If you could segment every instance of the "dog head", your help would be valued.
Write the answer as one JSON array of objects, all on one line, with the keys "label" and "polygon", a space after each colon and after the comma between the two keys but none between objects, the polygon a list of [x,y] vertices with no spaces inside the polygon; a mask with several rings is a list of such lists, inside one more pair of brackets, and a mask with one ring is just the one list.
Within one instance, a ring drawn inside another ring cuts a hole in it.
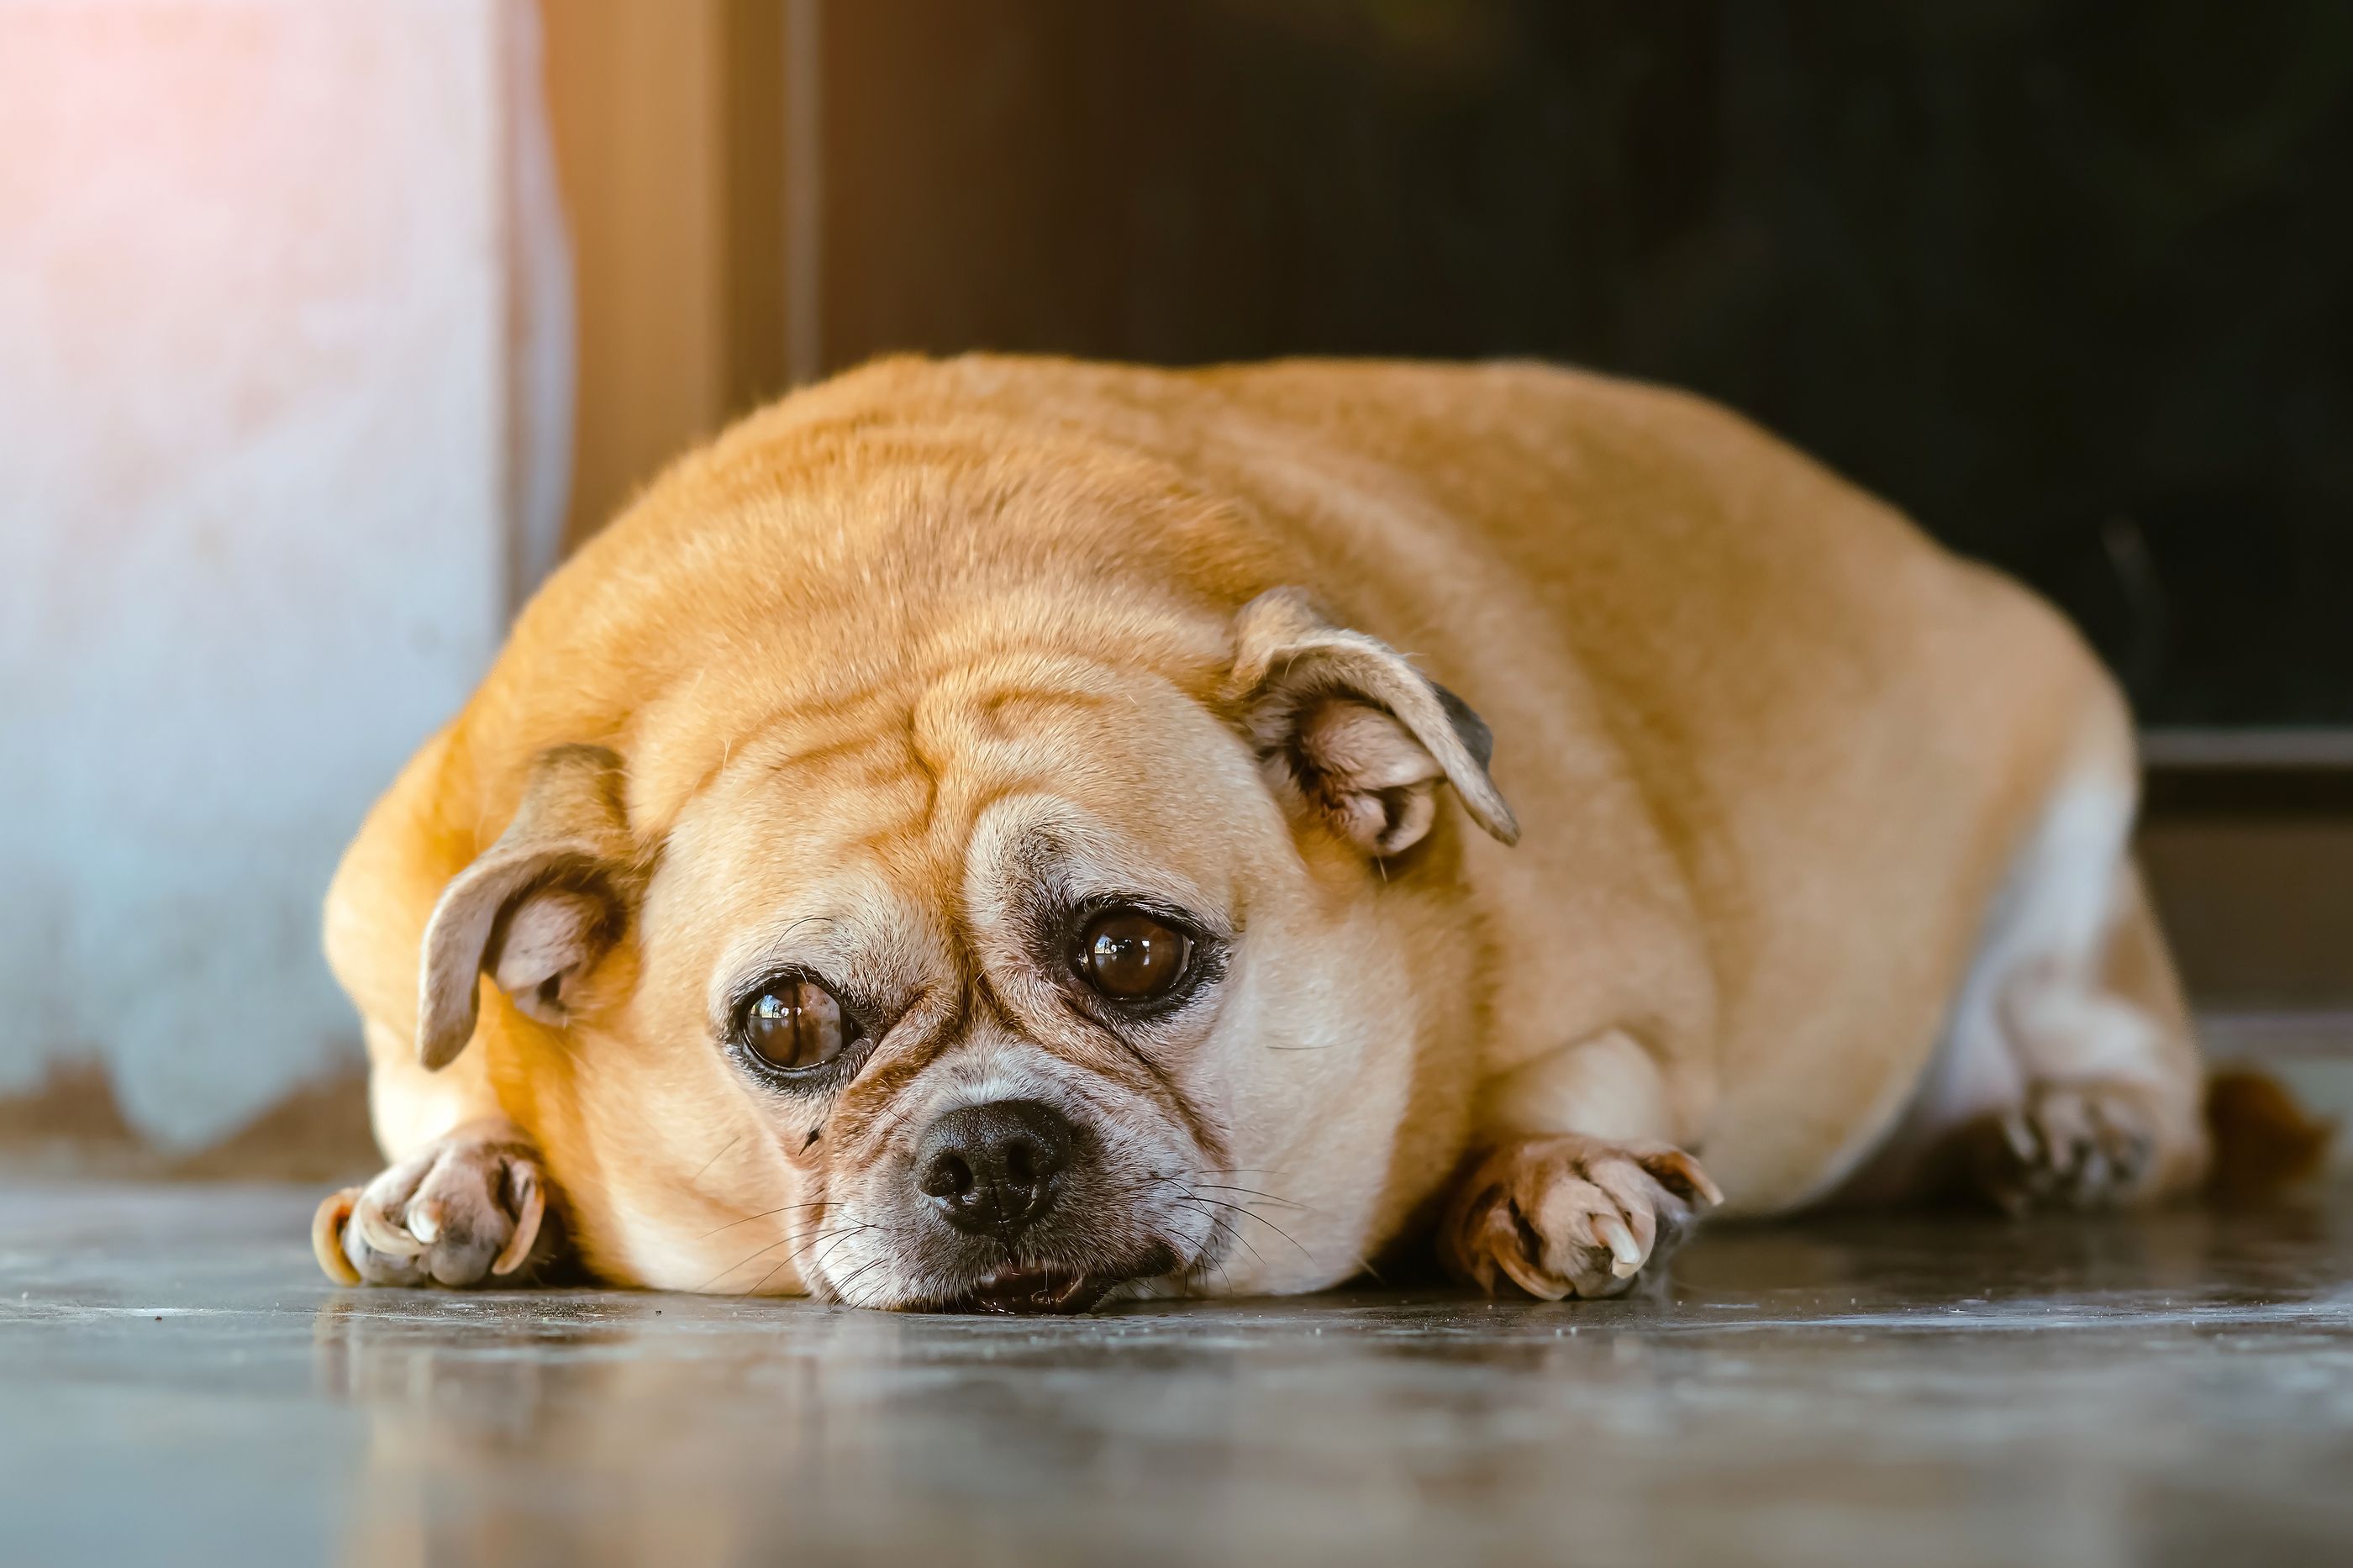
[{"label": "dog head", "polygon": [[1275,590],[1208,631],[1193,660],[1110,661],[1039,637],[925,659],[914,676],[743,725],[719,710],[699,723],[730,729],[651,844],[639,826],[654,758],[572,746],[540,755],[511,827],[447,889],[427,933],[420,1050],[428,1067],[448,1062],[475,1037],[479,973],[493,980],[549,1160],[593,1261],[613,1276],[682,1289],[810,1290],[848,1302],[902,1308],[1082,1310],[1112,1291],[1306,1289],[1352,1276],[1444,1171],[1465,1092],[1422,1047],[1469,1028],[1465,922],[1446,917],[1463,847],[1440,792],[1498,840],[1517,830],[1488,773],[1489,734],[1469,707],[1375,638],[1325,623],[1295,591]]}]

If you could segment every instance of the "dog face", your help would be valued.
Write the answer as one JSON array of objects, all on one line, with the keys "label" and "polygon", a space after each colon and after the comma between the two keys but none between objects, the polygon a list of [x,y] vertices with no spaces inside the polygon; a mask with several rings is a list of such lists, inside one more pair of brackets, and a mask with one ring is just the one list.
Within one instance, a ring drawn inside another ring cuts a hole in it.
[{"label": "dog face", "polygon": [[932,670],[916,688],[783,719],[726,744],[724,763],[675,816],[650,869],[631,871],[618,758],[568,752],[543,767],[514,829],[446,895],[428,937],[427,987],[474,960],[561,1041],[533,1069],[568,1078],[595,1175],[567,1175],[563,1138],[542,1135],[595,1255],[652,1284],[736,1289],[806,1288],[853,1304],[925,1309],[1082,1310],[1112,1291],[1305,1289],[1347,1278],[1420,1194],[1397,1173],[1401,1137],[1444,1140],[1461,1096],[1430,1072],[1426,1040],[1451,1031],[1471,958],[1446,918],[1454,837],[1433,829],[1443,783],[1499,837],[1513,826],[1486,774],[1482,725],[1380,644],[1321,625],[1295,595],[1275,595],[1244,611],[1219,687],[1199,693],[1157,672],[1032,649]]}]

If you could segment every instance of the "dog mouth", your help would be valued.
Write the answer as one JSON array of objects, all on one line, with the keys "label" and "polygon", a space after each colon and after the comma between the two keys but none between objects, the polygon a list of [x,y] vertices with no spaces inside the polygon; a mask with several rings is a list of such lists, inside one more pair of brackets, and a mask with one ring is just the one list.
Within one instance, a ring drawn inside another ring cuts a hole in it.
[{"label": "dog mouth", "polygon": [[952,1294],[913,1305],[913,1310],[935,1312],[1020,1315],[1073,1315],[1091,1311],[1116,1289],[1140,1279],[1168,1274],[1178,1268],[1178,1257],[1166,1245],[1150,1247],[1145,1256],[1110,1267],[1078,1270],[1046,1264],[1008,1261],[987,1271]]},{"label": "dog mouth", "polygon": [[1038,1266],[1007,1265],[987,1273],[958,1293],[928,1306],[926,1310],[950,1313],[987,1313],[1018,1315],[1070,1315],[1090,1311],[1113,1289],[1133,1275],[1077,1273]]}]

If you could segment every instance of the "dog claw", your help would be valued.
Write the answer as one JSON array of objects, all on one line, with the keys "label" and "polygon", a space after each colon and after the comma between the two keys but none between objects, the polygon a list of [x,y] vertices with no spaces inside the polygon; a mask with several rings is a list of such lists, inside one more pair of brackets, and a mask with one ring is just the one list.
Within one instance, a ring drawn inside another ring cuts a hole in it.
[{"label": "dog claw", "polygon": [[544,1215],[545,1198],[542,1184],[527,1171],[518,1173],[516,1179],[522,1188],[522,1205],[512,1237],[492,1263],[491,1273],[501,1278],[512,1274],[527,1261],[538,1237]]},{"label": "dog claw", "polygon": [[416,1258],[427,1249],[427,1242],[394,1226],[388,1217],[364,1194],[354,1212],[353,1218],[362,1238],[375,1251],[397,1258]]},{"label": "dog claw", "polygon": [[1641,1268],[1647,1256],[1646,1249],[1641,1247],[1624,1220],[1616,1214],[1599,1215],[1594,1222],[1594,1228],[1612,1253],[1612,1275],[1619,1279],[1630,1278]]},{"label": "dog claw", "polygon": [[343,1252],[343,1233],[362,1194],[358,1187],[348,1187],[328,1196],[315,1211],[311,1227],[311,1241],[315,1258],[327,1276],[338,1285],[356,1286],[364,1282],[361,1275]]}]

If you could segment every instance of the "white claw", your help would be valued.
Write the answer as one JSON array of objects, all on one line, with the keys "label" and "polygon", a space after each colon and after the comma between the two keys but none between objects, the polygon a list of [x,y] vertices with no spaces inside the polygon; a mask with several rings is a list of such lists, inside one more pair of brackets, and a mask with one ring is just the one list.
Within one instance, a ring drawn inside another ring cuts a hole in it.
[{"label": "white claw", "polygon": [[418,1242],[429,1247],[438,1238],[441,1226],[442,1214],[438,1203],[425,1203],[412,1205],[405,1216],[406,1229]]},{"label": "white claw", "polygon": [[1623,1219],[1615,1215],[1604,1215],[1594,1219],[1594,1228],[1613,1254],[1612,1274],[1620,1279],[1630,1277],[1641,1267],[1645,1255]]},{"label": "white claw", "polygon": [[538,1181],[526,1171],[518,1178],[522,1195],[522,1211],[517,1218],[515,1233],[492,1264],[492,1274],[502,1277],[511,1274],[528,1259],[543,1219],[546,1194]]},{"label": "white claw", "polygon": [[353,1219],[365,1242],[377,1252],[391,1256],[408,1258],[420,1255],[425,1249],[424,1245],[404,1231],[396,1228],[378,1208],[364,1199],[356,1207]]}]

